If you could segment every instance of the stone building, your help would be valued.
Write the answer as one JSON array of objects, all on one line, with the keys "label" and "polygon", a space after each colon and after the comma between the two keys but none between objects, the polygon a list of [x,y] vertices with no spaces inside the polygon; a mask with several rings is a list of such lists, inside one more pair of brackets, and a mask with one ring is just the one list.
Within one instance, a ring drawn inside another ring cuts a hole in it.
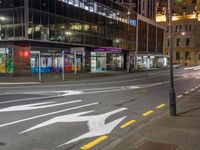
[{"label": "stone building", "polygon": [[[173,7],[173,11],[176,7],[177,9],[181,7],[181,9],[179,9],[179,13],[178,13],[174,11],[172,19],[173,21],[173,39],[174,59],[174,63],[178,63],[185,66],[195,66],[200,65],[200,24],[199,5],[199,1],[197,0],[196,1],[192,0],[185,0],[183,4],[178,4],[178,3]],[[157,3],[157,7],[158,13],[157,11],[156,21],[161,23],[163,25],[167,26],[166,15],[166,7],[164,1],[161,2],[163,3]],[[165,32],[164,37],[164,54],[168,54],[169,43],[168,42],[168,34],[169,33]]]}]

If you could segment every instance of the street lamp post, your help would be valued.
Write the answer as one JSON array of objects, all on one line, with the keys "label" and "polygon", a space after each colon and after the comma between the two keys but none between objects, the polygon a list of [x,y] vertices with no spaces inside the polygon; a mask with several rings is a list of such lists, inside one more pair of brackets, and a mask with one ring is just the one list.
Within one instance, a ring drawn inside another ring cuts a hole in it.
[{"label": "street lamp post", "polygon": [[176,96],[174,88],[174,84],[173,69],[173,46],[172,29],[172,8],[171,10],[172,4],[172,0],[168,0],[168,26],[169,38],[168,36],[169,40],[169,47],[170,63],[170,80],[169,97],[169,102],[170,116],[176,116]]}]

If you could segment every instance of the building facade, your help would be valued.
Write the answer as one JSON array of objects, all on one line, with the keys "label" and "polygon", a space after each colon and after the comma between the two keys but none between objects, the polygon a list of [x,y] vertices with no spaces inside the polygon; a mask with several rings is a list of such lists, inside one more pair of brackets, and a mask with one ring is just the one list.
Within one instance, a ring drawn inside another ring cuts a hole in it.
[{"label": "building facade", "polygon": [[[200,27],[199,29],[200,24],[199,5],[199,1],[185,0],[184,3],[180,4],[178,3],[174,4],[174,11],[173,15],[172,19],[173,23],[173,41],[174,59],[174,63],[178,63],[184,66],[195,66],[200,65],[200,38],[199,40],[200,32]],[[160,4],[156,5],[160,7],[158,7],[158,13],[156,18],[157,22],[159,22],[163,25],[167,26],[166,15],[166,10],[167,6],[164,1],[160,1]],[[169,44],[168,39],[168,34],[169,33],[165,32],[164,37],[164,55],[168,55]],[[183,5],[185,7],[180,7]],[[175,11],[176,7],[177,11]]]},{"label": "building facade", "polygon": [[137,31],[137,13],[125,7],[119,5],[111,1],[103,0],[0,0],[0,74],[12,74],[16,75],[36,73],[39,71],[39,67],[41,68],[41,72],[61,72],[61,70],[68,72],[75,70],[82,71],[122,70],[127,69],[127,64],[131,62],[130,55],[135,53],[137,45],[136,46]]},{"label": "building facade", "polygon": [[[194,12],[199,13],[200,9],[200,0],[174,0],[173,3],[172,8],[172,12],[177,15],[184,15],[184,14],[186,15],[194,13]],[[156,11],[157,15],[163,15],[167,13],[167,0],[157,0],[156,5]]]},{"label": "building facade", "polygon": [[145,68],[146,69],[164,66],[167,65],[166,62],[166,56],[163,55],[163,43],[162,43],[164,39],[163,36],[164,32],[163,31],[165,28],[157,23],[155,22],[156,14],[156,0],[113,0],[116,2],[121,5],[123,5],[131,9],[135,10],[138,14],[137,20],[138,24],[137,33],[137,41],[136,48],[137,50],[135,54],[135,65],[134,65],[136,69],[141,68],[141,69]]},{"label": "building facade", "polygon": [[161,67],[165,67],[167,64],[167,56],[165,55],[163,55],[163,51],[164,29],[165,29],[162,25],[158,25],[156,22],[151,19],[150,19],[138,14],[138,18],[137,16],[138,22],[137,39],[137,43],[136,47],[137,51],[137,55],[136,53],[137,58],[136,65],[137,63],[137,68],[143,68],[147,69]]},{"label": "building facade", "polygon": [[138,0],[112,0],[115,2],[121,5],[123,5],[130,8],[131,9],[137,12],[138,8]]},{"label": "building facade", "polygon": [[148,18],[155,20],[156,12],[156,0],[113,0],[116,2],[132,9],[141,15],[142,15]]}]

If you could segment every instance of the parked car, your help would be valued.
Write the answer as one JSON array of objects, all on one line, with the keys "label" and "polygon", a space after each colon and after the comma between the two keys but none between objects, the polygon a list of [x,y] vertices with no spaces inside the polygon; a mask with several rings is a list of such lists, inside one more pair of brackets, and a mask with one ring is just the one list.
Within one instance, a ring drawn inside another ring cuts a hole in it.
[{"label": "parked car", "polygon": [[[174,69],[178,69],[182,68],[182,65],[177,63],[173,63],[173,67]],[[167,68],[170,68],[170,64],[168,64]]]}]

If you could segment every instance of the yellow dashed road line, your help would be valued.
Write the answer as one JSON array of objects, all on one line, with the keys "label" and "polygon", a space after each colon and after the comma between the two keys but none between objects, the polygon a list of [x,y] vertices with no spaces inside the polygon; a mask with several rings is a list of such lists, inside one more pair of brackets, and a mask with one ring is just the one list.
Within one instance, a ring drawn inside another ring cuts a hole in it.
[{"label": "yellow dashed road line", "polygon": [[107,139],[109,137],[105,135],[103,136],[102,136],[89,143],[85,145],[80,148],[82,150],[86,150],[90,149],[98,144],[103,141]]},{"label": "yellow dashed road line", "polygon": [[142,116],[146,117],[147,116],[153,113],[155,111],[151,110],[149,111],[148,111],[142,114]]},{"label": "yellow dashed road line", "polygon": [[189,94],[189,91],[187,91],[183,94]]},{"label": "yellow dashed road line", "polygon": [[166,106],[166,104],[162,104],[160,105],[159,105],[155,108],[160,109]]},{"label": "yellow dashed road line", "polygon": [[130,121],[129,121],[119,127],[122,129],[125,128],[130,125],[136,122],[136,120],[132,120]]},{"label": "yellow dashed road line", "polygon": [[194,91],[195,89],[192,88],[190,91]]},{"label": "yellow dashed road line", "polygon": [[179,95],[179,96],[176,97],[179,98],[183,97],[183,95]]}]

